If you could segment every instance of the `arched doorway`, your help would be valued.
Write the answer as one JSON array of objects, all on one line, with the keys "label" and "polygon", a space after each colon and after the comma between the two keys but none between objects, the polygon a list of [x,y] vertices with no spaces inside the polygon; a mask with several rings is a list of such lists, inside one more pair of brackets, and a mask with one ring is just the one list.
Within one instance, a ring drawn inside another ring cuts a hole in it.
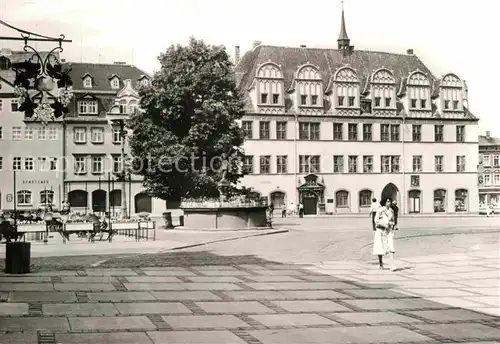
[{"label": "arched doorway", "polygon": [[409,213],[420,213],[421,211],[421,191],[419,190],[410,190],[408,194],[409,199]]},{"label": "arched doorway", "polygon": [[384,188],[381,194],[381,202],[383,202],[386,200],[385,199],[389,198],[394,201],[395,199],[399,204],[399,191],[397,187],[392,183],[388,183]]},{"label": "arched doorway", "polygon": [[143,192],[138,194],[134,197],[135,203],[135,212],[138,213],[144,213],[142,212],[148,213],[152,213],[152,197],[147,194]]},{"label": "arched doorway", "polygon": [[70,207],[77,208],[87,208],[88,206],[88,195],[86,191],[80,190],[73,190],[68,193],[68,201],[70,205]]},{"label": "arched doorway", "polygon": [[100,189],[92,192],[92,208],[93,212],[106,212],[106,191]]},{"label": "arched doorway", "polygon": [[286,207],[285,193],[282,191],[275,191],[270,194],[271,205],[272,204],[274,208],[275,209],[282,209]]},{"label": "arched doorway", "polygon": [[442,189],[438,189],[434,191],[433,201],[434,207],[434,212],[446,212],[446,190]]}]

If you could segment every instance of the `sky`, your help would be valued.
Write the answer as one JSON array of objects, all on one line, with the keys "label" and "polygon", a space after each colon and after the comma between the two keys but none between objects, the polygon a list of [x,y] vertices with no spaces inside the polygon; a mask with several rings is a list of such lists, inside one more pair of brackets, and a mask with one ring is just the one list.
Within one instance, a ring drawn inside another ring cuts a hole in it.
[{"label": "sky", "polygon": [[[232,56],[235,45],[241,46],[242,54],[251,49],[254,40],[270,45],[336,48],[340,25],[341,0],[315,0],[304,2],[277,0],[254,0],[245,2],[234,0],[145,0],[138,1],[107,0],[0,0],[0,19],[26,30],[57,37],[62,33],[74,42],[65,44],[62,57],[72,61],[111,63],[118,60],[131,63],[150,73],[160,67],[156,57],[172,44],[186,44],[192,35],[210,44],[224,45]],[[377,0],[345,0],[344,4],[348,34],[355,49],[405,53],[410,47],[437,77],[453,72],[468,82],[470,111],[480,118],[479,133],[489,130],[492,136],[500,136],[500,113],[493,100],[499,96],[499,54],[498,39],[500,31],[499,15],[500,5],[494,0],[459,1],[455,0]],[[22,48],[22,42],[1,42],[0,46],[16,49]],[[13,36],[15,32],[0,26],[0,36]],[[50,49],[51,45],[39,43],[35,46],[40,50]]]}]

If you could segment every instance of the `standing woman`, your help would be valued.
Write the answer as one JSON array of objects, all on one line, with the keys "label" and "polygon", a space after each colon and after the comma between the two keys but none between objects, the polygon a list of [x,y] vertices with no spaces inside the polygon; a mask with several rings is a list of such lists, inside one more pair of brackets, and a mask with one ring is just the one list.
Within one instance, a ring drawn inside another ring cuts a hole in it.
[{"label": "standing woman", "polygon": [[392,202],[390,198],[387,198],[380,208],[376,211],[375,218],[376,230],[374,234],[373,254],[378,256],[380,269],[383,269],[383,256],[389,253],[391,257],[392,264],[391,268],[392,272],[396,269],[394,263],[394,253],[395,253],[393,240],[394,220],[394,214],[391,208]]}]

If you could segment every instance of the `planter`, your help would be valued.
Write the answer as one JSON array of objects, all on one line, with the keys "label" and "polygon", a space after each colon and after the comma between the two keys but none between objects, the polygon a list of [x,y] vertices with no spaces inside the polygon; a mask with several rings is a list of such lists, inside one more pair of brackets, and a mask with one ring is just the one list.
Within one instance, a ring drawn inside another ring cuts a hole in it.
[{"label": "planter", "polygon": [[24,274],[30,272],[30,253],[31,243],[27,242],[10,242],[6,244],[5,269],[5,273],[12,274]]}]

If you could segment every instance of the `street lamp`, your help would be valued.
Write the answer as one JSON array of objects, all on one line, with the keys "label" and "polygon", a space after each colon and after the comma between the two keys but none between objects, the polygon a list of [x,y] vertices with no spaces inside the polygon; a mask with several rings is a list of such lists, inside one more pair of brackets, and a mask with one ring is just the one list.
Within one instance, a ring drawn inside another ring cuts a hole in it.
[{"label": "street lamp", "polygon": [[[11,62],[4,52],[0,52],[0,69],[5,70],[12,69],[16,75],[14,82],[14,93],[18,97],[19,111],[24,112],[26,118],[40,121],[45,125],[49,122],[61,117],[69,111],[68,107],[73,96],[71,79],[69,75],[70,69],[63,70],[58,58],[58,53],[63,51],[62,42],[71,42],[62,35],[58,38],[45,36],[17,28],[0,20],[1,25],[18,32],[21,37],[12,37],[0,36],[0,40],[15,40],[24,42],[24,50],[29,58],[22,62]],[[41,53],[31,46],[28,42],[57,42],[58,46],[46,53]],[[49,98],[54,101],[49,104]]]},{"label": "street lamp", "polygon": [[44,220],[46,224],[46,231],[45,236],[43,241],[45,245],[46,244],[48,243],[49,227],[51,225],[53,218],[53,214],[50,212],[46,212],[44,218]]},{"label": "street lamp", "polygon": [[114,126],[118,125],[120,132],[121,154],[121,169],[119,178],[121,182],[121,212],[120,217],[122,220],[128,218],[127,206],[126,195],[126,179],[125,156],[125,143],[126,135],[125,124],[125,120],[129,117],[125,114],[119,113],[120,114],[112,113],[108,113],[108,120],[110,125]]}]

